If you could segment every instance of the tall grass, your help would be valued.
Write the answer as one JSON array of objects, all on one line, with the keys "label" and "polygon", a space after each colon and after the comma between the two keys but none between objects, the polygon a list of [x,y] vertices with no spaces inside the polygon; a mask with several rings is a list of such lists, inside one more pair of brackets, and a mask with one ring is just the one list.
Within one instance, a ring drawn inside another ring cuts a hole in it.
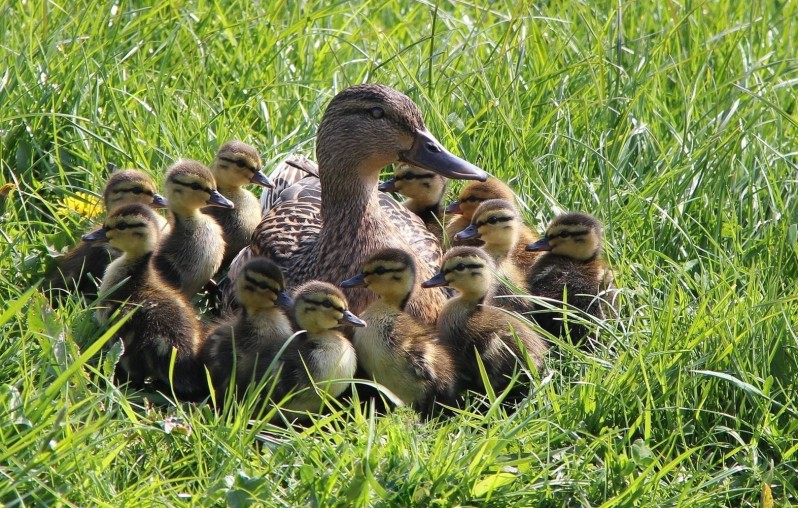
[{"label": "tall grass", "polygon": [[[17,186],[0,204],[0,393],[0,500],[10,505],[264,505],[575,506],[766,506],[771,493],[777,507],[798,504],[798,410],[795,381],[798,370],[798,183],[795,142],[798,137],[798,8],[793,2],[490,2],[216,2],[170,2],[144,7],[84,0],[75,2],[7,2],[0,5],[0,182]],[[218,414],[201,405],[156,406],[120,392],[108,382],[115,350],[101,347],[112,335],[93,324],[91,305],[75,300],[53,311],[35,285],[52,265],[50,253],[72,243],[90,223],[60,204],[78,192],[99,193],[108,164],[144,168],[160,180],[165,167],[180,156],[209,161],[219,144],[234,137],[252,143],[272,162],[293,151],[312,154],[315,129],[326,103],[340,89],[366,80],[399,87],[417,101],[432,132],[448,147],[511,183],[525,201],[528,224],[539,229],[560,209],[594,212],[607,226],[607,256],[622,286],[622,317],[603,326],[604,347],[592,354],[562,346],[548,358],[547,371],[518,411],[509,415],[498,405],[485,414],[467,410],[450,419],[421,424],[406,410],[379,417],[360,407],[337,411],[304,430],[275,428],[235,405]]]}]

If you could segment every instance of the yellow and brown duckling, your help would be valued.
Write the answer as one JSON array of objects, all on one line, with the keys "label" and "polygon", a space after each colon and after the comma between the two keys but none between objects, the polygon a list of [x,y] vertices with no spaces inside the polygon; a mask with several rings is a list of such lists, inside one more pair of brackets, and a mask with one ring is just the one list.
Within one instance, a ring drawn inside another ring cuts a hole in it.
[{"label": "yellow and brown duckling", "polygon": [[214,218],[222,228],[226,244],[222,267],[227,266],[240,250],[249,245],[252,234],[261,220],[261,204],[253,193],[243,187],[253,183],[270,189],[274,184],[261,172],[261,159],[254,147],[239,141],[231,141],[224,144],[218,151],[210,168],[215,180],[219,192],[233,203],[233,208],[214,206],[203,208],[202,212]]},{"label": "yellow and brown duckling", "polygon": [[[293,318],[301,332],[294,337],[281,356],[273,372],[279,373],[271,397],[274,402],[279,402],[291,393],[290,397],[281,407],[286,410],[297,412],[319,412],[322,408],[322,399],[317,388],[333,397],[340,396],[350,384],[345,381],[354,377],[357,367],[356,353],[352,344],[338,329],[341,325],[363,327],[367,324],[348,310],[346,298],[340,290],[328,283],[317,281],[310,281],[298,287],[294,294]],[[263,356],[258,359],[258,375],[263,376],[275,358]]]},{"label": "yellow and brown duckling", "polygon": [[409,210],[418,216],[424,223],[427,229],[441,241],[443,233],[444,212],[442,202],[449,181],[444,177],[434,172],[403,163],[398,165],[394,171],[394,177],[379,184],[378,189],[383,192],[395,192],[407,198],[402,204]]},{"label": "yellow and brown duckling", "polygon": [[[253,254],[265,256],[277,262],[286,276],[287,287],[294,287],[306,281],[317,279],[337,283],[350,275],[351,266],[361,266],[372,253],[386,247],[402,248],[415,256],[420,276],[431,275],[441,256],[439,243],[410,212],[377,188],[380,170],[388,164],[401,161],[436,172],[449,178],[484,179],[487,173],[448,152],[427,130],[417,107],[408,97],[387,86],[367,84],[350,87],[336,95],[328,105],[317,131],[318,188],[298,193],[295,199],[282,202],[269,211],[254,233],[251,248]],[[408,313],[432,323],[446,300],[442,291],[416,293],[408,302]],[[353,311],[360,312],[376,299],[374,293],[361,289],[347,289],[346,294]]]},{"label": "yellow and brown duckling", "polygon": [[[152,266],[151,260],[159,238],[159,220],[149,208],[141,203],[121,206],[108,216],[102,228],[83,237],[87,241],[106,241],[113,247],[121,251],[122,255],[107,267],[100,290],[103,303],[97,314],[101,324],[107,324],[115,317],[122,317],[131,312],[136,312],[118,330],[125,349],[118,365],[117,377],[139,388],[144,387],[148,379],[152,379],[155,388],[170,394],[172,389],[179,398],[198,400],[207,395],[207,384],[202,366],[198,357],[203,336],[201,327],[194,310],[184,296],[169,286]],[[176,350],[173,379],[171,383],[169,375],[173,350]]]},{"label": "yellow and brown duckling", "polygon": [[484,201],[492,199],[502,199],[514,203],[516,198],[511,188],[497,178],[491,176],[483,182],[470,182],[461,189],[458,200],[451,202],[445,209],[446,214],[455,216],[446,225],[445,232],[448,240],[453,246],[462,245],[481,246],[483,242],[477,239],[455,241],[454,237],[457,233],[465,229],[469,226],[478,207]]},{"label": "yellow and brown duckling", "polygon": [[[59,293],[69,293],[76,291],[86,297],[91,298],[96,297],[97,283],[102,277],[109,263],[121,254],[104,242],[93,242],[81,241],[62,257],[58,258],[56,271],[49,277],[51,296],[60,296]],[[128,169],[111,174],[104,188],[103,197],[106,213],[110,214],[123,205],[135,203],[145,204],[153,208],[164,208],[167,204],[166,200],[157,193],[157,188],[150,176],[140,170]],[[166,220],[159,215],[155,215],[161,229],[166,226]]]},{"label": "yellow and brown duckling", "polygon": [[264,258],[253,258],[244,267],[236,282],[237,299],[242,307],[237,314],[215,328],[209,335],[203,346],[203,359],[211,375],[214,387],[220,397],[224,396],[234,375],[236,392],[240,397],[249,385],[256,381],[253,377],[259,356],[272,358],[294,331],[285,311],[291,308],[293,302],[285,288],[283,275],[274,263]]},{"label": "yellow and brown duckling", "polygon": [[221,266],[225,250],[225,243],[221,226],[212,218],[200,210],[207,205],[233,208],[233,203],[218,192],[214,178],[209,169],[199,162],[188,160],[181,160],[174,164],[167,172],[165,188],[171,214],[171,231],[165,235],[153,260],[156,267],[165,280],[182,291],[188,298],[192,297],[208,283]]},{"label": "yellow and brown duckling", "polygon": [[456,377],[451,354],[437,338],[433,327],[422,322],[404,311],[407,302],[417,287],[415,263],[411,255],[402,250],[389,248],[374,253],[366,262],[361,273],[340,283],[342,288],[365,287],[379,295],[380,299],[371,304],[361,315],[369,327],[356,329],[353,340],[359,363],[367,376],[386,387],[404,402],[427,416],[433,413],[435,400],[449,404],[456,396]]},{"label": "yellow and brown duckling", "polygon": [[525,366],[524,353],[517,345],[519,340],[536,368],[542,368],[547,346],[544,340],[526,324],[494,306],[492,298],[496,287],[495,266],[489,255],[479,248],[462,246],[451,249],[445,256],[440,272],[434,277],[421,285],[425,288],[448,286],[453,288],[460,294],[449,300],[440,315],[437,322],[438,335],[454,354],[462,388],[485,393],[475,352],[480,356],[492,388],[498,393],[507,387],[509,377],[516,370]]},{"label": "yellow and brown duckling", "polygon": [[[528,275],[527,286],[531,295],[549,299],[555,307],[538,305],[534,317],[543,329],[557,337],[566,338],[563,319],[565,319],[560,302],[568,303],[568,309],[581,311],[600,319],[607,317],[612,310],[614,284],[612,280],[612,274],[601,257],[603,235],[601,223],[594,216],[584,213],[575,212],[560,215],[554,218],[547,229],[544,237],[526,247],[530,251],[543,253],[532,266]],[[568,335],[573,343],[582,342],[587,336],[588,330],[586,326],[577,324],[572,317],[568,327]]]}]

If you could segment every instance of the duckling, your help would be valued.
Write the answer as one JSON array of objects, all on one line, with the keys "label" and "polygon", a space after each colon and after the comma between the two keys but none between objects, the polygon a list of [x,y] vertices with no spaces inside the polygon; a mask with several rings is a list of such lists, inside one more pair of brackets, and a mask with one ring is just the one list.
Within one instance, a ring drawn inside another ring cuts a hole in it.
[{"label": "duckling", "polygon": [[[317,132],[318,187],[310,186],[291,200],[282,202],[269,212],[255,231],[251,244],[252,254],[265,256],[275,261],[285,273],[288,287],[294,287],[308,280],[317,279],[336,283],[348,276],[351,266],[360,266],[374,252],[387,246],[409,251],[417,260],[420,276],[430,275],[441,254],[439,243],[426,229],[421,221],[386,194],[377,191],[380,170],[390,163],[402,161],[452,178],[485,180],[485,172],[448,152],[426,129],[417,106],[406,96],[386,85],[364,84],[348,88],[334,97],[325,111]],[[445,300],[443,291],[416,293],[408,302],[408,312],[426,322],[433,322]],[[375,299],[375,295],[363,289],[347,289],[346,293],[353,312],[360,312]]]},{"label": "duckling", "polygon": [[269,188],[275,186],[261,171],[261,159],[254,147],[239,141],[231,141],[224,144],[218,151],[210,168],[218,187],[218,191],[235,205],[231,208],[215,206],[203,208],[202,212],[214,218],[222,228],[226,244],[222,267],[227,266],[240,250],[249,245],[252,234],[262,218],[260,201],[249,191],[243,187],[249,184],[256,184]]},{"label": "duckling", "polygon": [[[63,256],[57,259],[57,270],[49,276],[50,295],[56,296],[60,293],[75,291],[88,298],[96,298],[97,281],[102,277],[109,263],[121,254],[106,243],[82,241]],[[140,170],[128,169],[111,174],[104,188],[103,200],[107,214],[112,213],[121,206],[132,203],[141,203],[154,208],[164,208],[167,204],[166,200],[157,193],[157,188],[150,176]],[[161,215],[155,215],[161,229],[166,227],[166,221]]]},{"label": "duckling", "polygon": [[[601,224],[594,216],[584,213],[575,212],[560,215],[554,218],[547,228],[545,236],[536,242],[528,245],[526,249],[533,252],[544,252],[531,268],[528,276],[527,285],[531,295],[548,298],[556,302],[566,302],[569,308],[579,310],[597,318],[602,319],[614,312],[612,294],[615,287],[612,278],[612,274],[601,257],[603,233]],[[588,327],[571,322],[564,328],[562,311],[539,305],[534,317],[543,329],[557,337],[569,337],[573,343],[580,343],[588,336]]]},{"label": "duckling", "polygon": [[[125,322],[119,330],[125,349],[118,365],[117,377],[129,381],[136,388],[144,387],[147,378],[152,378],[156,388],[168,392],[173,389],[177,396],[184,399],[199,400],[207,394],[207,385],[198,355],[202,339],[202,329],[193,309],[185,297],[168,286],[150,263],[159,238],[159,222],[153,211],[141,204],[129,204],[118,208],[108,216],[103,227],[83,237],[85,241],[105,241],[122,252],[122,256],[110,263],[105,272],[100,290],[104,305],[96,312],[100,324],[108,324],[116,313],[121,317],[135,310],[134,315]],[[173,379],[169,376],[171,360],[176,349]]]},{"label": "duckling", "polygon": [[445,209],[445,213],[459,216],[452,219],[446,226],[445,233],[448,240],[453,246],[462,245],[480,246],[484,243],[480,239],[461,240],[453,240],[456,234],[469,226],[477,207],[484,201],[491,199],[501,199],[515,203],[516,197],[511,188],[497,178],[489,177],[485,182],[470,182],[461,189],[458,200],[451,202]]},{"label": "duckling", "polygon": [[[282,405],[284,409],[300,412],[317,412],[321,409],[322,399],[310,381],[332,397],[340,396],[349,385],[345,382],[333,382],[353,378],[357,367],[356,352],[350,341],[337,329],[340,325],[363,327],[367,324],[347,309],[347,301],[342,292],[330,284],[318,281],[310,281],[298,287],[294,294],[295,302],[293,316],[297,326],[302,330],[287,347],[280,359],[278,369],[279,374],[271,399],[277,403],[293,392],[298,392]],[[259,372],[262,376],[274,358],[262,355],[258,360]]]},{"label": "duckling", "polygon": [[366,287],[379,295],[380,299],[371,304],[361,316],[370,326],[355,330],[353,341],[359,362],[368,377],[385,386],[406,404],[412,406],[427,417],[433,412],[435,400],[450,402],[455,398],[456,379],[451,355],[442,343],[438,341],[433,328],[403,311],[408,301],[417,286],[415,262],[410,254],[399,249],[388,248],[376,252],[366,262],[361,273],[340,283],[341,287]]},{"label": "duckling", "polygon": [[259,356],[273,356],[293,332],[291,324],[283,309],[291,307],[293,303],[285,288],[283,275],[274,263],[264,258],[252,258],[244,267],[241,276],[236,279],[237,296],[242,308],[238,314],[215,328],[204,343],[202,355],[218,394],[223,395],[229,385],[231,375],[235,375],[236,392],[240,397],[246,388],[253,380],[253,373]]},{"label": "duckling", "polygon": [[170,233],[164,237],[153,260],[155,267],[169,284],[178,288],[189,298],[201,290],[211,279],[221,265],[225,250],[225,244],[222,229],[214,219],[200,210],[205,205],[209,205],[233,208],[234,204],[217,191],[215,181],[209,169],[199,162],[188,160],[180,160],[167,171],[165,187],[171,213],[172,228]]},{"label": "duckling", "polygon": [[462,246],[451,249],[444,257],[441,270],[435,277],[422,283],[423,288],[449,286],[458,291],[459,296],[449,300],[439,316],[437,325],[439,338],[452,350],[460,373],[462,388],[485,393],[474,351],[480,356],[491,385],[497,393],[508,385],[508,378],[516,368],[525,366],[524,354],[518,346],[517,338],[524,347],[535,367],[541,370],[547,346],[540,336],[522,321],[493,306],[493,296],[496,287],[495,266],[489,255],[479,248]]},{"label": "duckling", "polygon": [[429,171],[407,164],[399,164],[395,169],[393,178],[379,184],[378,189],[383,192],[395,192],[407,198],[402,204],[409,210],[421,218],[428,230],[435,235],[438,240],[442,241],[444,215],[442,201],[448,184],[448,180],[435,172]]}]

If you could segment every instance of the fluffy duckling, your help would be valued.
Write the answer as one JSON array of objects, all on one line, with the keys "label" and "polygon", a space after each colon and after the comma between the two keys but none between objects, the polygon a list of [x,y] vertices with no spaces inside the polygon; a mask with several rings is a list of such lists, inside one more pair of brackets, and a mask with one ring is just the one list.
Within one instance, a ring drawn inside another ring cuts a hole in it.
[{"label": "fluffy duckling", "polygon": [[[316,389],[320,389],[333,397],[340,396],[349,385],[345,382],[333,382],[353,378],[357,368],[356,352],[350,341],[337,328],[341,325],[363,327],[367,324],[348,310],[346,298],[340,290],[328,283],[317,281],[310,281],[298,287],[294,294],[295,303],[293,315],[296,325],[302,330],[287,347],[280,360],[278,368],[279,376],[272,394],[272,400],[278,402],[291,392],[298,392],[281,406],[287,410],[301,412],[318,412],[322,406],[322,399]],[[274,357],[260,357],[258,361],[260,374],[264,373]]]},{"label": "fluffy duckling", "polygon": [[[82,241],[63,256],[57,259],[57,269],[50,277],[49,282],[52,296],[57,296],[56,292],[76,291],[88,298],[96,297],[97,286],[95,281],[101,279],[109,263],[121,254],[104,242],[90,242]],[[111,174],[104,188],[103,201],[108,215],[123,205],[134,203],[140,203],[155,208],[164,208],[167,204],[166,200],[157,193],[157,188],[150,176],[140,170],[128,169]],[[161,229],[166,226],[166,220],[159,215],[155,215]]]},{"label": "fluffy duckling", "polygon": [[210,168],[220,193],[235,205],[231,208],[215,206],[203,208],[202,212],[214,218],[222,228],[226,245],[222,266],[227,266],[240,250],[249,245],[252,234],[262,218],[260,201],[249,191],[243,187],[249,184],[255,184],[270,188],[275,185],[261,172],[261,159],[254,147],[239,141],[231,141],[224,144],[218,151]]},{"label": "fluffy duckling", "polygon": [[390,248],[375,252],[366,262],[361,273],[340,283],[342,288],[366,287],[379,295],[380,299],[371,304],[360,316],[370,325],[355,331],[353,340],[359,362],[368,377],[385,386],[405,403],[427,416],[433,413],[435,401],[449,402],[454,399],[456,386],[454,368],[450,353],[435,336],[434,329],[404,311],[406,304],[417,286],[415,263],[411,255],[402,250]]},{"label": "fluffy duckling", "polygon": [[[275,261],[283,270],[289,288],[310,280],[323,280],[336,283],[350,275],[351,266],[360,266],[375,251],[388,247],[402,248],[415,256],[420,274],[429,275],[439,263],[441,253],[439,244],[418,219],[389,196],[377,190],[380,171],[389,164],[401,161],[439,173],[449,178],[486,179],[487,173],[448,152],[425,127],[418,107],[405,95],[385,85],[365,84],[351,87],[337,94],[327,106],[317,132],[316,149],[319,177],[288,201],[283,201],[269,211],[254,233],[250,248],[255,255],[263,255]],[[416,293],[408,303],[408,312],[427,322],[433,322],[445,301],[443,291]],[[346,294],[353,311],[360,312],[376,298],[374,294],[361,289],[347,289]]]},{"label": "fluffy duckling", "polygon": [[[136,387],[143,387],[147,378],[152,378],[156,388],[168,392],[172,388],[178,397],[197,401],[207,394],[207,386],[203,370],[197,356],[200,350],[202,337],[201,325],[188,301],[183,295],[172,290],[152,267],[151,259],[159,237],[160,222],[150,209],[140,203],[121,206],[108,216],[102,228],[83,237],[85,241],[105,241],[122,252],[122,256],[110,263],[103,278],[100,294],[104,299],[104,307],[99,309],[97,315],[101,324],[108,324],[115,312],[121,317],[135,310],[134,315],[123,324],[119,331],[125,350],[118,365],[117,376],[132,383]],[[176,350],[173,379],[170,383],[169,373],[173,350]]]},{"label": "fluffy duckling", "polygon": [[242,308],[238,314],[215,328],[204,343],[202,356],[209,370],[213,384],[219,395],[223,396],[229,385],[231,376],[235,375],[236,392],[240,396],[253,380],[253,373],[259,356],[273,357],[282,345],[293,333],[292,326],[284,310],[292,306],[292,300],[286,290],[282,272],[274,263],[262,257],[249,260],[236,280],[236,294]]},{"label": "fluffy duckling", "polygon": [[172,285],[178,288],[189,298],[201,290],[211,279],[221,266],[225,250],[225,244],[222,229],[214,219],[201,211],[202,206],[209,205],[233,208],[233,203],[217,191],[215,181],[209,169],[199,162],[188,160],[180,160],[167,171],[165,187],[171,213],[172,230],[164,237],[153,261],[162,276]]},{"label": "fluffy duckling", "polygon": [[441,241],[443,233],[444,212],[442,202],[448,183],[446,178],[434,172],[403,163],[398,165],[395,169],[393,178],[379,184],[378,189],[383,192],[395,192],[407,198],[402,204],[409,210],[421,218],[428,230],[432,233]]},{"label": "fluffy duckling", "polygon": [[[471,224],[465,229],[455,235],[455,241],[462,241],[478,239],[484,242],[482,249],[490,255],[496,264],[499,273],[509,284],[499,284],[495,296],[503,296],[495,300],[496,305],[521,312],[529,309],[528,300],[512,297],[517,293],[511,286],[526,289],[526,271],[538,255],[524,250],[528,242],[519,246],[521,231],[525,227],[516,207],[511,202],[501,199],[493,199],[482,202],[474,213]],[[523,256],[515,257],[519,250],[523,253]]]},{"label": "fluffy duckling", "polygon": [[464,245],[481,246],[483,242],[477,239],[457,241],[453,239],[456,234],[469,226],[476,210],[482,202],[491,199],[502,199],[514,203],[516,198],[511,188],[497,178],[490,177],[483,182],[470,182],[461,189],[458,200],[451,202],[445,209],[446,214],[457,215],[446,226],[446,238],[454,245]]},{"label": "fluffy duckling", "polygon": [[421,285],[425,288],[448,286],[453,288],[460,294],[447,302],[438,319],[437,325],[439,337],[454,353],[463,388],[485,393],[474,351],[480,356],[491,385],[496,392],[503,390],[508,384],[508,377],[519,367],[525,366],[524,354],[518,346],[517,338],[524,347],[531,360],[538,369],[542,368],[544,355],[547,349],[545,341],[523,322],[493,306],[492,298],[496,287],[495,266],[489,255],[479,248],[471,247],[456,247],[446,253],[441,270],[436,276]]},{"label": "fluffy duckling", "polygon": [[[601,223],[592,215],[575,212],[557,216],[549,225],[543,238],[525,248],[530,251],[543,253],[530,269],[527,284],[530,294],[569,304],[569,308],[578,310],[603,320],[612,310],[612,298],[606,294],[614,289],[611,272],[601,258],[603,233]],[[539,305],[534,317],[544,330],[558,337],[565,337],[563,322],[563,312]],[[586,326],[569,323],[568,334],[573,343],[582,342],[589,332]]]}]

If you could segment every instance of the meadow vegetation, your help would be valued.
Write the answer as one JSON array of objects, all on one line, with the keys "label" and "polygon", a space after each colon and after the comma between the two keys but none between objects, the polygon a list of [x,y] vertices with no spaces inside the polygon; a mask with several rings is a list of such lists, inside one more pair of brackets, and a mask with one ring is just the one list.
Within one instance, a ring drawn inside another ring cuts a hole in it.
[{"label": "meadow vegetation", "polygon": [[[324,1],[114,3],[80,0],[69,2],[0,2],[0,186],[0,218],[0,501],[8,505],[127,506],[145,505],[390,506],[786,506],[798,504],[798,221],[798,4],[793,2],[667,1],[480,2]],[[327,101],[342,88],[360,82],[379,82],[399,88],[418,102],[430,130],[450,149],[510,183],[524,200],[527,223],[539,230],[560,210],[587,210],[606,225],[606,255],[621,285],[621,318],[602,324],[603,347],[589,353],[559,343],[527,400],[512,414],[496,403],[486,412],[468,408],[451,418],[420,424],[407,409],[379,417],[367,409],[340,407],[307,428],[279,428],[253,417],[251,404],[230,405],[217,414],[207,405],[155,405],[108,384],[114,352],[102,348],[113,335],[94,324],[91,304],[75,299],[53,310],[37,285],[53,264],[51,254],[74,242],[93,221],[64,203],[85,193],[98,196],[109,164],[143,168],[161,182],[164,169],[180,156],[209,162],[221,143],[234,137],[255,145],[270,165],[292,152],[312,155],[314,132]]]}]

